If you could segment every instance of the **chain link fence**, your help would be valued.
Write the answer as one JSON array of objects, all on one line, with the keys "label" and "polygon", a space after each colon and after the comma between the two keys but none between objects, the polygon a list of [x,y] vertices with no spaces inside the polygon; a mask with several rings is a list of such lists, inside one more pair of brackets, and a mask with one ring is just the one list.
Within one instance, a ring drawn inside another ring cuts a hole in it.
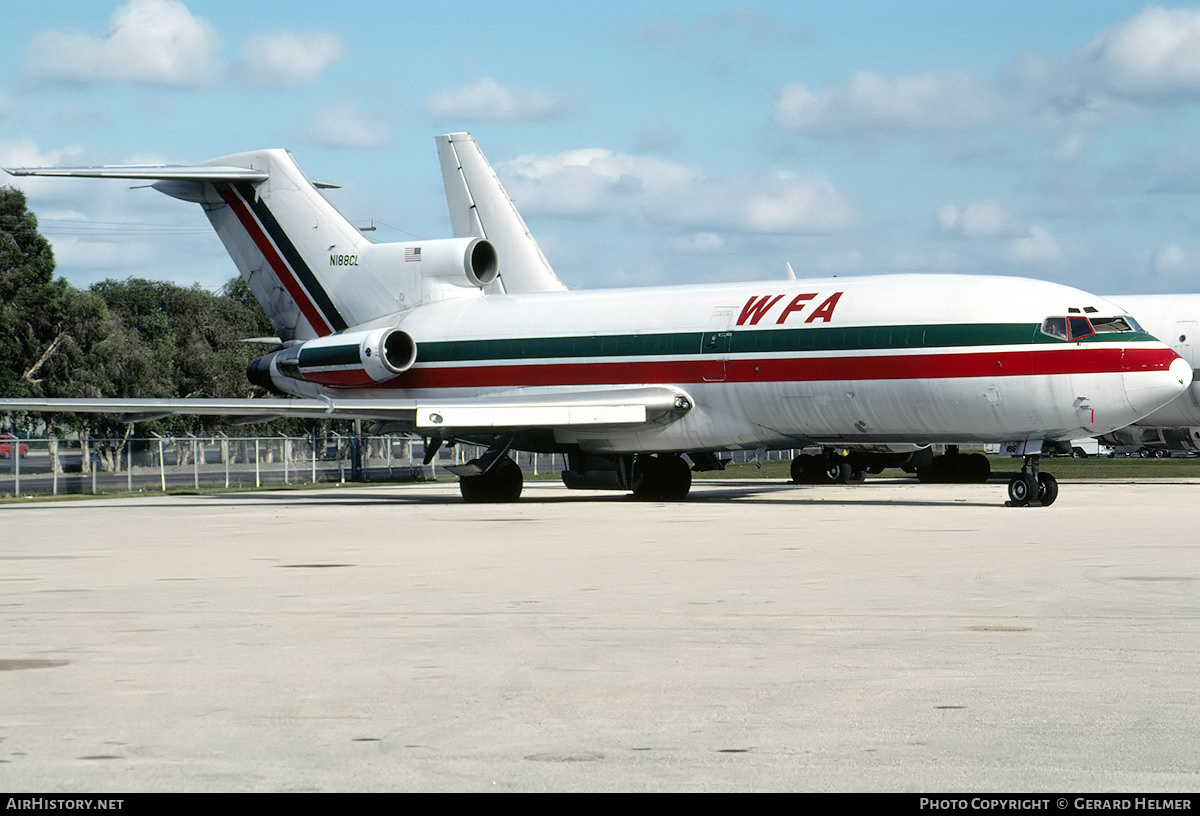
[{"label": "chain link fence", "polygon": [[[449,475],[444,469],[479,456],[484,449],[465,445],[443,446],[426,465],[424,440],[398,436],[347,436],[332,434],[325,437],[268,437],[188,436],[110,439],[25,439],[0,434],[0,497],[20,496],[193,490],[355,482],[426,481]],[[528,476],[556,475],[562,467],[562,455],[521,453],[514,456]]]},{"label": "chain link fence", "polygon": [[[19,438],[0,433],[0,497],[79,494],[88,495],[265,487],[287,485],[423,481],[450,477],[447,467],[464,463],[483,454],[483,447],[462,444],[442,446],[426,465],[424,440],[400,435],[360,436],[331,434],[325,437],[299,436],[233,437],[223,436],[163,436],[98,439]],[[511,453],[528,478],[557,478],[566,465],[563,454]],[[722,457],[737,462],[791,458],[796,451],[735,451]]]}]

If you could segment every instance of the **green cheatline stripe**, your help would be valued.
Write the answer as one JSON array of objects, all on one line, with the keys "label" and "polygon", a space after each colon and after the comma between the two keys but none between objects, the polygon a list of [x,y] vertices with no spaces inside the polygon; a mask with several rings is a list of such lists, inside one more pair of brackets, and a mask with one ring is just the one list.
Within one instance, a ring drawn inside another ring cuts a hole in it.
[{"label": "green cheatline stripe", "polygon": [[[906,350],[951,347],[1015,345],[1060,345],[1067,342],[1041,334],[1039,324],[931,324],[857,327],[819,327],[773,330],[732,329],[719,332],[694,332],[422,342],[418,340],[418,362],[425,363],[560,358],[663,356],[704,353],[726,353],[730,354],[878,350]],[[1095,335],[1078,342],[1090,343],[1120,340],[1127,343],[1153,340],[1150,335],[1140,332]]]},{"label": "green cheatline stripe", "polygon": [[360,365],[360,347],[358,343],[344,345],[330,345],[313,348],[301,348],[298,358],[299,365],[303,367],[310,367],[344,365]]},{"label": "green cheatline stripe", "polygon": [[295,247],[285,230],[280,226],[273,213],[256,194],[253,185],[243,182],[236,185],[244,201],[253,211],[284,257],[294,273],[303,285],[324,317],[336,333],[349,327],[314,274]]}]

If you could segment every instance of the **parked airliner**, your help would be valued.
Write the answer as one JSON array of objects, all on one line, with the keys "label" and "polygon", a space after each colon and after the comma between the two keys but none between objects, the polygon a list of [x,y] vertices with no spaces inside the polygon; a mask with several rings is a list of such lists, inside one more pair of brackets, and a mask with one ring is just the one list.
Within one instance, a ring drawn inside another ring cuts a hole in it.
[{"label": "parked airliner", "polygon": [[131,421],[173,413],[233,415],[240,418],[325,417],[372,420],[376,428],[421,434],[431,455],[439,445],[466,442],[487,446],[484,455],[457,469],[466,501],[515,501],[523,479],[510,450],[565,453],[567,487],[624,489],[646,499],[682,500],[690,491],[692,470],[720,469],[723,451],[829,446],[855,450],[906,451],[937,442],[1014,442],[1027,463],[1009,485],[1010,504],[1051,504],[1058,484],[1038,467],[1042,442],[1102,434],[1135,422],[1174,399],[1191,383],[1192,367],[1112,302],[1075,288],[1015,277],[924,275],[845,277],[571,292],[558,281],[470,134],[449,134],[437,140],[455,238],[395,243],[372,242],[332,205],[286,150],[272,149],[220,157],[197,165],[9,169],[10,174],[145,180],[168,196],[199,204],[278,332],[279,346],[250,365],[249,378],[288,398],[214,400],[2,399],[0,410],[120,412]]},{"label": "parked airliner", "polygon": [[[1200,452],[1200,381],[1194,377],[1191,386],[1182,394],[1132,425],[1103,435],[1101,441],[1111,446],[1137,446],[1144,452],[1167,454],[1171,451]],[[1113,295],[1110,300],[1136,313],[1143,326],[1151,333],[1165,342],[1191,366],[1194,375],[1200,368],[1200,294],[1169,294],[1165,295]]]}]

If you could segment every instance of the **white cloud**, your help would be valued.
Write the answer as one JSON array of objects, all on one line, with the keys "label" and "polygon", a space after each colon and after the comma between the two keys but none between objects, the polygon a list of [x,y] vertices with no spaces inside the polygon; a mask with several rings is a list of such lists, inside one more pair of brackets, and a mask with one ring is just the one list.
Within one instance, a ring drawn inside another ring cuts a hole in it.
[{"label": "white cloud", "polygon": [[[16,168],[21,167],[40,167],[60,165],[81,153],[80,148],[72,148],[54,151],[42,151],[32,139],[23,138],[14,140],[0,141],[0,167]],[[12,183],[16,180],[5,175],[6,183]],[[25,176],[22,181],[31,180]]]},{"label": "white cloud", "polygon": [[873,72],[859,72],[842,86],[816,93],[801,83],[787,85],[780,90],[775,100],[774,117],[777,124],[788,130],[826,135],[871,131],[895,132],[902,131],[957,130],[977,127],[994,119],[998,110],[998,100],[992,91],[966,71],[940,70],[912,76],[886,77]]},{"label": "white cloud", "polygon": [[1098,35],[1086,44],[1076,57],[1085,70],[1094,71],[1107,88],[1117,93],[1133,95],[1166,95],[1178,93],[1200,94],[1200,10],[1150,6],[1120,25]]},{"label": "white cloud", "polygon": [[219,73],[217,55],[219,44],[215,31],[206,21],[193,17],[185,5],[177,0],[130,0],[113,14],[108,33],[103,38],[73,31],[47,31],[36,35],[25,58],[24,68],[27,74],[38,80],[88,84],[107,81],[123,81],[138,84],[174,86],[197,86],[207,84]]},{"label": "white cloud", "polygon": [[447,118],[498,121],[535,120],[544,120],[558,117],[567,111],[567,101],[563,95],[542,90],[527,88],[505,87],[491,77],[484,77],[467,86],[444,90],[434,94],[426,102],[426,107],[432,115]]},{"label": "white cloud", "polygon": [[727,251],[727,241],[723,236],[710,232],[692,232],[687,234],[673,237],[667,241],[667,246],[673,251],[687,255],[701,255],[721,253]]},{"label": "white cloud", "polygon": [[1059,262],[1063,257],[1064,251],[1057,239],[1045,228],[1032,224],[1012,213],[995,200],[982,200],[961,206],[945,205],[935,212],[936,223],[944,234],[970,239],[977,244],[973,253],[986,266],[990,265],[984,257],[998,252],[1006,261],[1032,265],[1043,265]]},{"label": "white cloud", "polygon": [[1185,249],[1177,243],[1171,243],[1156,250],[1151,257],[1149,265],[1152,277],[1160,281],[1160,285],[1167,283],[1173,284],[1177,290],[1186,291],[1180,288],[1189,284],[1200,274],[1200,255]]},{"label": "white cloud", "polygon": [[638,222],[665,224],[702,232],[737,231],[761,234],[827,234],[846,230],[858,221],[856,213],[849,200],[826,181],[783,174],[741,179],[713,178],[687,166],[655,158],[617,153],[596,147],[549,156],[524,155],[501,165],[498,172],[521,211],[570,216],[619,216]]},{"label": "white cloud", "polygon": [[1039,226],[1033,226],[1029,230],[1027,235],[1015,239],[1008,245],[1007,256],[1011,261],[1032,265],[1043,265],[1056,263],[1062,259],[1064,254],[1063,249],[1059,243],[1049,231]]},{"label": "white cloud", "polygon": [[[129,182],[38,177],[10,177],[0,172],[0,184],[11,184],[25,191],[30,209],[38,216],[39,229],[54,247],[57,272],[78,286],[87,286],[104,278],[146,274],[188,285],[198,281],[210,288],[220,285],[237,273],[199,206],[172,200],[152,190],[130,190]],[[72,166],[98,164],[95,156],[78,147],[43,149],[29,139],[0,141],[0,167]],[[175,162],[177,157],[136,155],[104,156],[105,160],[131,164]]]},{"label": "white cloud", "polygon": [[344,102],[337,105],[321,109],[309,119],[309,132],[313,139],[323,145],[335,147],[362,148],[378,147],[389,143],[391,135],[387,124],[380,116],[363,112],[356,102]]},{"label": "white cloud", "polygon": [[1021,220],[1003,208],[997,201],[983,200],[960,207],[952,205],[946,205],[938,209],[935,215],[936,221],[943,232],[969,238],[991,238],[1016,236],[1026,232],[1027,228]]},{"label": "white cloud", "polygon": [[343,55],[343,45],[339,38],[331,34],[313,33],[275,32],[252,37],[242,44],[239,74],[253,84],[271,87],[294,87],[315,79]]}]

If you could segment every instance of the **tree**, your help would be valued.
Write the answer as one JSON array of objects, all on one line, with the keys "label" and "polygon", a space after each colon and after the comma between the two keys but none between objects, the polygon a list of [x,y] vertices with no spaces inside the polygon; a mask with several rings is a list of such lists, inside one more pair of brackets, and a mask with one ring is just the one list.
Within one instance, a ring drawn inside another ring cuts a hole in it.
[{"label": "tree", "polygon": [[1,187],[0,192],[0,392],[12,396],[33,396],[39,393],[38,385],[45,365],[63,342],[70,329],[67,319],[67,300],[70,287],[65,280],[53,276],[55,264],[50,243],[39,233],[36,218],[27,208],[24,192],[12,187]]},{"label": "tree", "polygon": [[[262,390],[246,381],[245,367],[265,349],[241,340],[274,335],[273,327],[241,278],[230,280],[219,293],[164,282],[130,278],[124,281],[107,280],[82,292],[54,275],[55,263],[50,243],[39,233],[36,216],[28,210],[24,193],[14,187],[0,187],[0,394],[15,397],[201,398],[265,396]],[[46,416],[47,429],[71,428],[86,436],[126,438],[130,427],[109,414],[63,415]],[[223,418],[168,417],[142,429],[161,432],[210,432],[231,427]],[[300,434],[305,423],[295,420],[272,423],[272,430]]]}]

